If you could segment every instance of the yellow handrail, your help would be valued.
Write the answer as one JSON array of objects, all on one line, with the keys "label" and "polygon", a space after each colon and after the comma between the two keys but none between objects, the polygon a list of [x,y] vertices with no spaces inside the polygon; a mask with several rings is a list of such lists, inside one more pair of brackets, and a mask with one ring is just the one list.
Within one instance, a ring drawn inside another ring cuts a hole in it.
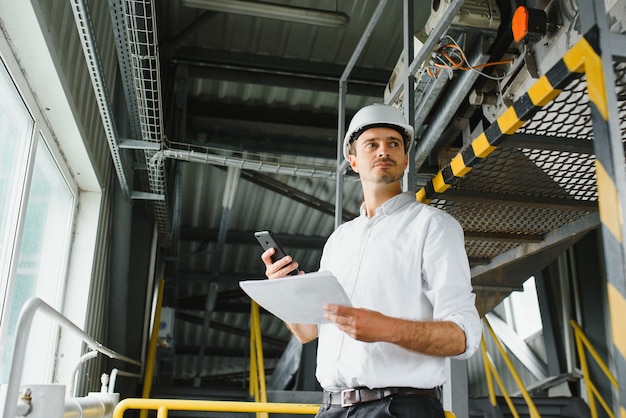
[{"label": "yellow handrail", "polygon": [[[484,320],[488,330],[492,337],[508,369],[521,392],[524,399],[528,407],[531,418],[540,418],[540,415],[525,386],[499,339],[496,335],[487,318],[485,316]],[[494,364],[488,356],[486,349],[486,345],[483,338],[481,342],[484,351],[483,358],[486,358],[485,365],[486,373],[488,373],[488,379],[491,404],[496,407],[495,392],[489,373],[492,373],[495,377],[501,390],[502,390],[508,405],[511,411],[516,418],[519,416],[510,397],[506,391]]]},{"label": "yellow handrail", "polygon": [[[259,307],[255,301],[251,301],[250,334],[250,374],[250,391],[254,396],[255,402],[267,403],[267,397],[265,373],[261,334]],[[261,411],[257,413],[257,418],[268,418],[267,413]]]},{"label": "yellow handrail", "polygon": [[598,418],[598,412],[595,402],[596,398],[600,403],[605,411],[611,418],[615,418],[615,414],[610,409],[607,403],[601,395],[594,384],[591,382],[587,360],[584,349],[586,348],[614,387],[619,389],[619,384],[617,380],[594,348],[592,344],[585,334],[581,327],[577,324],[575,320],[571,320],[570,323],[574,330],[574,334],[583,376],[585,383],[590,411],[592,418]]},{"label": "yellow handrail", "polygon": [[[276,403],[226,401],[176,400],[178,399],[154,399],[128,398],[121,401],[115,408],[113,412],[112,418],[123,418],[125,411],[137,409],[157,411],[157,418],[167,418],[169,410],[184,411],[219,412],[252,413],[301,414],[306,415],[316,415],[319,409],[320,404]],[[449,411],[445,411],[445,418],[455,418],[455,414]]]},{"label": "yellow handrail", "polygon": [[[158,291],[155,312],[154,321],[152,325],[152,332],[149,344],[144,377],[144,381],[142,394],[143,398],[149,398],[151,390],[156,356],[156,349],[158,340],[158,336],[164,289],[165,280],[161,279],[158,284]],[[147,418],[148,414],[147,411],[140,411],[140,418]]]},{"label": "yellow handrail", "polygon": [[267,413],[294,414],[302,414],[315,415],[318,411],[320,405],[312,404],[276,403],[226,401],[179,400],[177,399],[152,399],[128,398],[121,401],[114,410],[113,414],[113,418],[123,418],[124,412],[130,409],[153,410],[157,411],[157,418],[167,418],[169,410],[184,411],[223,412],[256,413],[260,412]]},{"label": "yellow handrail", "polygon": [[495,378],[497,383],[514,418],[519,418],[519,415],[505,386],[487,350],[484,338],[483,336],[481,339],[481,350],[484,363],[489,393],[490,402],[495,408],[497,404],[495,389],[493,383],[493,378]]}]

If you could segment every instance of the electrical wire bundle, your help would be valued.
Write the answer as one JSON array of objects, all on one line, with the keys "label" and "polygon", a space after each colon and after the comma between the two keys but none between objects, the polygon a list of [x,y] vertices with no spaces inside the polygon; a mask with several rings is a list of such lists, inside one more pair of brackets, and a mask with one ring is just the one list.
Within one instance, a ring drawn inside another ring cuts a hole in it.
[{"label": "electrical wire bundle", "polygon": [[481,72],[480,69],[485,67],[494,66],[512,63],[512,60],[499,61],[495,62],[490,62],[478,65],[472,66],[468,61],[463,50],[453,38],[446,36],[450,42],[441,46],[432,53],[432,57],[425,69],[427,74],[431,77],[437,77],[443,69],[451,72],[455,70],[459,70],[466,71],[470,70],[479,72],[483,76],[494,79],[497,79]]}]

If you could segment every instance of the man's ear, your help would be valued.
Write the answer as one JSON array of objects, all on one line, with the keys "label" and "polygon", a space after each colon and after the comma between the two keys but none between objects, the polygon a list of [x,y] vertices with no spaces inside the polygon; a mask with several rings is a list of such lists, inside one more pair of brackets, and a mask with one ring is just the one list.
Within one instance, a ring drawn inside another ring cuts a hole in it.
[{"label": "man's ear", "polygon": [[[348,160],[351,167],[354,172],[358,173],[358,171],[356,157],[354,154],[349,154],[348,156]],[[407,159],[407,165],[408,163],[408,157]]]},{"label": "man's ear", "polygon": [[405,170],[408,166],[409,157],[408,153],[405,153],[404,164],[404,168]]}]

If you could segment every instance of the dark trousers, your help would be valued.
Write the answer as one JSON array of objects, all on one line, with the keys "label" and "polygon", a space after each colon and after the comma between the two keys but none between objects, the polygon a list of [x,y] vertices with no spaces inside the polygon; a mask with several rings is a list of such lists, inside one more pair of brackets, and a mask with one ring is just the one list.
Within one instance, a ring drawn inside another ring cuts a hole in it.
[{"label": "dark trousers", "polygon": [[338,405],[334,405],[322,404],[316,418],[346,418],[350,417],[363,418],[388,418],[392,417],[401,418],[444,418],[444,412],[440,401],[434,397],[430,396],[400,395],[396,395],[379,400],[359,404],[348,407],[342,407]]}]

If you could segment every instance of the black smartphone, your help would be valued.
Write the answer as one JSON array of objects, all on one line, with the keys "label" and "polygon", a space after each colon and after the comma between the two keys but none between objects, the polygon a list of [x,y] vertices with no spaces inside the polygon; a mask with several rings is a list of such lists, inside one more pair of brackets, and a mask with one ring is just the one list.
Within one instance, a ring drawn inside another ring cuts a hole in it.
[{"label": "black smartphone", "polygon": [[[281,246],[275,239],[270,231],[258,231],[254,233],[255,237],[262,246],[264,250],[271,248],[275,248],[275,253],[272,257],[272,261],[276,261],[282,258],[287,255],[283,248]],[[288,273],[290,275],[297,275],[299,271],[297,268]]]}]

